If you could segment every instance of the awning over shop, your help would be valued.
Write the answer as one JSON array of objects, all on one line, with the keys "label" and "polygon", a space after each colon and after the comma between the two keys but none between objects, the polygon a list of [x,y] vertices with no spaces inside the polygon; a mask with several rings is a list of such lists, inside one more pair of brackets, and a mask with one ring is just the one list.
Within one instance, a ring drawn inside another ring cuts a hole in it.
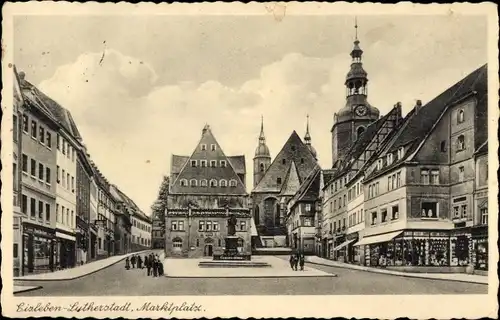
[{"label": "awning over shop", "polygon": [[258,236],[258,234],[254,219],[253,218],[249,219],[251,220],[250,230],[251,232],[251,236]]},{"label": "awning over shop", "polygon": [[402,234],[402,231],[398,231],[394,232],[378,235],[366,237],[362,239],[358,242],[354,245],[356,246],[365,245],[376,243],[380,243],[389,241],[393,239],[399,235]]},{"label": "awning over shop", "polygon": [[345,247],[351,243],[355,241],[354,239],[352,240],[348,240],[339,245],[332,250],[336,251],[339,250]]}]

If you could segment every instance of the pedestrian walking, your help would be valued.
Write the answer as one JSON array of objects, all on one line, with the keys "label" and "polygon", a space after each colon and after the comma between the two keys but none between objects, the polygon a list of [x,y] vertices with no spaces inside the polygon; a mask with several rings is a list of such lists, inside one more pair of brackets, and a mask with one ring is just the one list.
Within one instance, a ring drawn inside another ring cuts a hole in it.
[{"label": "pedestrian walking", "polygon": [[301,271],[304,271],[305,257],[303,253],[300,256],[299,260],[300,268]]},{"label": "pedestrian walking", "polygon": [[139,269],[142,269],[142,261],[143,263],[141,256],[138,255],[137,258],[137,264]]},{"label": "pedestrian walking", "polygon": [[132,264],[132,268],[135,268],[136,259],[137,258],[133,255],[130,260],[131,264]]},{"label": "pedestrian walking", "polygon": [[130,268],[130,261],[128,256],[125,261],[125,266],[126,270],[129,270]]},{"label": "pedestrian walking", "polygon": [[156,256],[153,260],[153,277],[157,277],[158,275],[158,262],[156,258]]},{"label": "pedestrian walking", "polygon": [[159,276],[163,276],[164,274],[163,263],[160,261],[158,261],[158,270]]},{"label": "pedestrian walking", "polygon": [[295,255],[293,254],[291,254],[290,257],[289,261],[291,269],[293,270],[294,268],[295,259]]},{"label": "pedestrian walking", "polygon": [[298,269],[298,265],[300,256],[299,253],[296,253],[294,260],[294,270],[297,271]]},{"label": "pedestrian walking", "polygon": [[[148,266],[149,262],[148,257],[149,256],[145,255],[144,260],[144,266],[147,270],[148,269],[150,268]],[[149,276],[149,270],[148,271],[147,275]]]}]

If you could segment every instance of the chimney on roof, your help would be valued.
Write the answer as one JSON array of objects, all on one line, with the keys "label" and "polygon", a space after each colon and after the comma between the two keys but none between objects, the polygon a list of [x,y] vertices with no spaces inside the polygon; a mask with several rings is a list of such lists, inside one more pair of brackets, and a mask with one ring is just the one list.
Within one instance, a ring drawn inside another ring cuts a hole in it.
[{"label": "chimney on roof", "polygon": [[25,78],[25,72],[21,71],[18,73],[19,78],[22,80],[26,79]]},{"label": "chimney on roof", "polygon": [[204,135],[210,128],[211,127],[207,124],[206,124],[203,129],[202,132]]},{"label": "chimney on roof", "polygon": [[417,100],[416,103],[415,108],[414,106],[415,110],[416,115],[417,114],[421,108],[422,106],[422,102],[421,100]]},{"label": "chimney on roof", "polygon": [[396,116],[395,123],[397,126],[402,118],[402,104],[401,102],[397,102],[394,107],[396,110]]}]

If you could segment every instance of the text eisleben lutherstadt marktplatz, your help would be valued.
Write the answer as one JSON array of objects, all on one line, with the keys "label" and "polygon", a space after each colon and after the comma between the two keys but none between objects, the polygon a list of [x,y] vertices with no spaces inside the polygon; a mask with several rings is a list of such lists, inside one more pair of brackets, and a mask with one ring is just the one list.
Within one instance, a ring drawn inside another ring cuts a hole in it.
[{"label": "text eisleben lutherstadt marktplatz", "polygon": [[129,302],[118,303],[114,302],[110,303],[80,302],[73,302],[66,305],[52,303],[54,302],[34,303],[21,302],[16,305],[16,311],[22,313],[40,313],[73,312],[77,313],[108,312],[164,312],[169,315],[181,312],[206,312],[202,305],[192,302],[185,302],[179,303],[165,302],[161,304],[150,302],[133,303]]}]

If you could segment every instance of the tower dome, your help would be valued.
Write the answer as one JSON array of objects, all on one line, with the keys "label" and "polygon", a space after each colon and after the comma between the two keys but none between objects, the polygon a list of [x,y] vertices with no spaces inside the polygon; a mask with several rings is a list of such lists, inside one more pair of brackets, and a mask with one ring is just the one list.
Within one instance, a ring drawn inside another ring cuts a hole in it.
[{"label": "tower dome", "polygon": [[259,143],[255,151],[255,155],[253,159],[254,167],[254,188],[258,184],[271,164],[271,158],[269,149],[267,145],[264,133],[263,122],[263,116],[261,119],[261,128],[259,138]]},{"label": "tower dome", "polygon": [[306,133],[304,137],[305,143],[308,148],[316,160],[317,158],[317,153],[314,147],[312,146],[311,141],[311,136],[309,132],[309,115],[307,115],[307,122],[306,129]]},{"label": "tower dome", "polygon": [[266,143],[266,139],[264,134],[263,121],[263,117],[261,120],[261,129],[259,137],[259,143],[255,151],[255,157],[270,157],[270,152],[268,147]]}]

